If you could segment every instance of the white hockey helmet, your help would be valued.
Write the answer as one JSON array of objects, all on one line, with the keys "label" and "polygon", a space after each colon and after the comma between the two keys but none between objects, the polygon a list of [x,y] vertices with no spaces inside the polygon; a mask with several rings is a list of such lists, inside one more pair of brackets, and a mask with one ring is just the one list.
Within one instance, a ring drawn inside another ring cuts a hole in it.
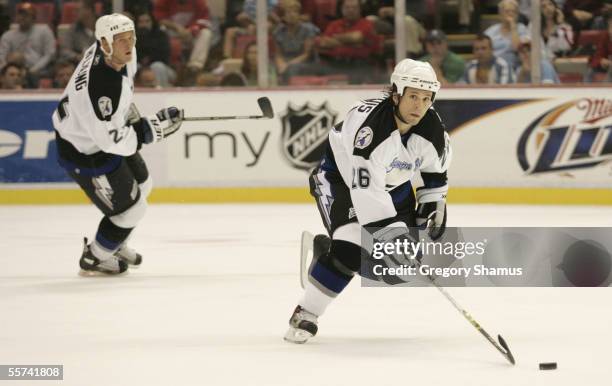
[{"label": "white hockey helmet", "polygon": [[391,85],[394,85],[397,92],[400,96],[404,94],[405,88],[409,87],[433,92],[432,98],[432,102],[441,85],[438,80],[435,72],[429,63],[410,59],[402,59],[395,67],[390,79]]},{"label": "white hockey helmet", "polygon": [[125,15],[117,13],[112,13],[114,14],[105,15],[98,18],[95,25],[95,37],[102,45],[102,37],[106,40],[110,47],[110,52],[108,52],[102,47],[103,52],[108,56],[112,55],[113,50],[112,45],[115,35],[125,32],[132,31],[136,32],[133,21]]}]

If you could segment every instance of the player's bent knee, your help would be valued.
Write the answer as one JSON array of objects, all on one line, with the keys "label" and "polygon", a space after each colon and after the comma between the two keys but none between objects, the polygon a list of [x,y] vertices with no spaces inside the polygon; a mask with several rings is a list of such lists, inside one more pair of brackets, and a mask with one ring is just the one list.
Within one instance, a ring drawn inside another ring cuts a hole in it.
[{"label": "player's bent knee", "polygon": [[141,196],[143,196],[147,199],[152,190],[153,184],[152,177],[149,175],[145,181],[143,183],[139,184],[139,188],[141,193]]},{"label": "player's bent knee", "polygon": [[332,240],[330,250],[330,254],[337,263],[341,264],[341,268],[345,268],[354,273],[360,271],[361,261],[361,254],[362,250],[360,246],[356,244],[342,240]]},{"label": "player's bent knee", "polygon": [[148,205],[147,204],[145,196],[141,193],[140,198],[129,208],[123,212],[113,216],[109,218],[115,225],[122,228],[126,228],[130,229],[136,227],[136,226],[144,216]]},{"label": "player's bent knee", "polygon": [[332,238],[334,240],[341,240],[349,242],[357,245],[361,245],[361,233],[362,227],[356,222],[341,226],[334,231]]}]

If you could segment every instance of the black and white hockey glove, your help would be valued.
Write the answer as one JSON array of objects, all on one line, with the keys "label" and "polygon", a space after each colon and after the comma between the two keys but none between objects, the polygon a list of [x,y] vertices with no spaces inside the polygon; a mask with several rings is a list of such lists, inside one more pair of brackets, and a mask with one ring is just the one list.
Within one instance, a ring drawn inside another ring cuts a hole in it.
[{"label": "black and white hockey glove", "polygon": [[175,133],[180,127],[182,123],[184,114],[183,110],[175,107],[170,107],[160,110],[155,116],[142,117],[138,122],[133,125],[138,134],[140,142],[147,144],[158,142]]},{"label": "black and white hockey glove", "polygon": [[419,227],[427,232],[430,238],[435,241],[440,238],[444,234],[446,227],[446,201],[448,185],[434,188],[426,188],[422,187],[417,189],[416,196],[418,205],[416,222]]},{"label": "black and white hockey glove", "polygon": [[[417,265],[422,258],[421,251],[418,249],[415,235],[411,235],[409,229],[404,226],[395,226],[391,225],[380,229],[376,231],[372,234],[374,240],[373,253],[373,257],[377,259],[382,259],[388,267],[408,266],[412,267]],[[390,250],[392,253],[385,253]],[[386,252],[383,248],[388,248]]]}]

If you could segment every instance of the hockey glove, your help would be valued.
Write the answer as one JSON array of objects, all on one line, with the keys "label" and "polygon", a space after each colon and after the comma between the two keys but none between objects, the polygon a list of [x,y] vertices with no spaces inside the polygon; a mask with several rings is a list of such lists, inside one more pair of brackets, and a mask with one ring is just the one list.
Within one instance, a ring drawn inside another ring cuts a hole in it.
[{"label": "hockey glove", "polygon": [[448,188],[448,184],[441,187],[431,188],[424,188],[422,187],[417,189],[416,197],[418,202],[416,224],[422,229],[426,231],[431,239],[435,241],[440,238],[444,234],[446,227],[446,199]]},{"label": "hockey glove", "polygon": [[161,109],[156,115],[141,118],[139,122],[133,125],[141,141],[146,144],[158,142],[175,133],[181,126],[183,118],[183,110],[173,107]]},{"label": "hockey glove", "polygon": [[[416,246],[416,238],[411,235],[409,229],[404,226],[388,226],[378,230],[373,233],[374,245],[373,257],[383,260],[388,267],[408,266],[412,267],[419,263],[422,258],[422,255]],[[385,246],[390,249],[393,253],[388,253],[384,250]],[[392,249],[389,244],[393,245]]]}]

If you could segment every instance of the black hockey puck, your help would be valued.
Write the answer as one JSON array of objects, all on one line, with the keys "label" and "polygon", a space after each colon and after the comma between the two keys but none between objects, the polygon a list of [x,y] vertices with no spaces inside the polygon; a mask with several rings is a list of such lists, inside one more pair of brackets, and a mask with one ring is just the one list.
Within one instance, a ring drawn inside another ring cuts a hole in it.
[{"label": "black hockey puck", "polygon": [[542,370],[552,370],[557,369],[557,363],[555,362],[546,362],[542,363],[539,363],[539,369]]}]

